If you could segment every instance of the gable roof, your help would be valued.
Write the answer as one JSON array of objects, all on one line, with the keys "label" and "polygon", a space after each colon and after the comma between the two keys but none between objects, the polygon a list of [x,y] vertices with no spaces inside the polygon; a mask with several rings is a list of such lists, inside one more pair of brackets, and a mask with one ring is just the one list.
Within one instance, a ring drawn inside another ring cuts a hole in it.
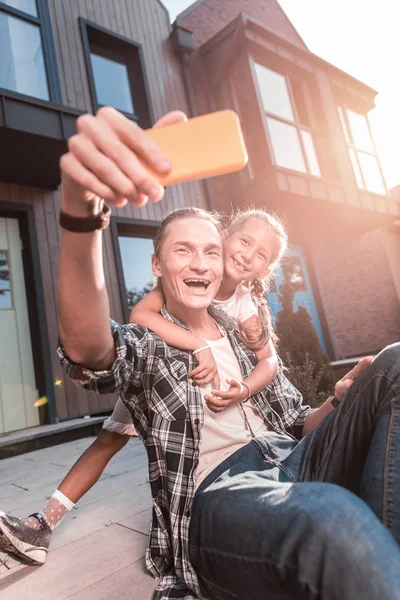
[{"label": "gable roof", "polygon": [[[280,36],[300,47],[308,50],[307,46],[295,28],[277,0],[197,0],[177,16],[176,20],[178,24],[194,32],[195,46],[199,47],[243,12],[254,18],[276,32]],[[212,19],[206,17],[209,12],[211,16],[215,10],[218,17],[214,27]],[[202,18],[206,20],[207,27],[202,26],[200,34],[199,24]],[[227,18],[221,19],[222,13]],[[219,9],[224,8],[223,13]]]}]

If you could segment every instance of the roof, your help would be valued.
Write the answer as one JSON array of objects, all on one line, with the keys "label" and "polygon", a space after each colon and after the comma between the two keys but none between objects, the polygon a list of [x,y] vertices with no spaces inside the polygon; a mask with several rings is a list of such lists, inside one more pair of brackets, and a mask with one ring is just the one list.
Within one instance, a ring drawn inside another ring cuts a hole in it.
[{"label": "roof", "polygon": [[[218,24],[221,20],[222,14],[225,22],[221,23],[221,29],[241,13],[245,13],[250,15],[257,20],[267,25],[275,31],[293,43],[307,50],[307,46],[297,30],[277,0],[265,0],[261,3],[255,0],[196,0],[176,17],[176,21],[178,25],[186,27],[187,22],[193,23],[187,27],[193,32],[195,39],[200,35],[199,43],[195,46],[201,46],[218,32]],[[212,21],[208,20],[208,32],[205,36],[206,31],[205,26],[201,27],[197,21],[197,17],[202,18],[208,10],[217,12],[217,19],[215,25]],[[204,9],[200,8],[204,5]]]},{"label": "roof", "polygon": [[189,6],[177,16],[177,20],[182,19],[189,15],[193,10],[205,2],[207,0],[196,0],[194,3]]}]

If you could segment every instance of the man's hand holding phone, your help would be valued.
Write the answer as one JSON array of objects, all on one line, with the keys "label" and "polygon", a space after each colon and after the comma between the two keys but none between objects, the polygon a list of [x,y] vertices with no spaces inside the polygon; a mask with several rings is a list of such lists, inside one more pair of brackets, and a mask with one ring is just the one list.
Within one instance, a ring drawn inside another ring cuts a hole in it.
[{"label": "man's hand holding phone", "polygon": [[[110,107],[104,107],[99,110],[95,116],[87,114],[78,118],[77,125],[78,133],[70,138],[68,145],[69,152],[62,156],[60,162],[62,177],[62,210],[74,216],[86,216],[103,198],[107,203],[120,207],[130,203],[137,206],[144,206],[148,201],[157,202],[163,198],[164,189],[159,183],[156,177],[143,166],[143,161],[150,166],[153,172],[161,177],[166,175],[171,169],[170,161],[145,131],[116,110]],[[174,111],[167,114],[156,123],[155,128],[186,121],[187,117],[183,112]]]},{"label": "man's hand holding phone", "polygon": [[170,112],[157,122],[152,129],[145,131],[116,110],[110,107],[102,107],[96,115],[83,115],[77,119],[78,133],[69,139],[69,152],[61,157],[60,165],[62,173],[62,210],[70,215],[79,217],[100,212],[101,199],[118,207],[124,206],[127,202],[142,207],[147,201],[158,202],[164,195],[164,186],[184,181],[224,174],[241,169],[247,164],[247,154],[238,117],[233,111],[225,110],[187,120],[186,115],[179,111]]}]

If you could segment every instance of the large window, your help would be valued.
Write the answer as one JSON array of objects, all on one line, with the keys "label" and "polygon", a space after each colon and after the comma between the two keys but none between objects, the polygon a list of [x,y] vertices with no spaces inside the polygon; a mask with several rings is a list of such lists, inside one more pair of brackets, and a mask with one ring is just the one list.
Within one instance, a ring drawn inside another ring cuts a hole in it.
[{"label": "large window", "polygon": [[387,195],[387,191],[374,144],[367,116],[355,112],[349,109],[339,107],[339,112],[342,123],[357,184],[359,188],[379,194]]},{"label": "large window", "polygon": [[255,63],[255,72],[266,120],[274,164],[278,166],[319,177],[321,173],[315,148],[311,126],[312,118],[310,107],[310,101],[305,83],[301,79],[294,77],[288,78],[262,65]]},{"label": "large window", "polygon": [[55,58],[55,53],[52,38],[48,6],[45,0],[0,0],[0,87],[15,92],[34,97],[43,100],[61,101],[60,89]]},{"label": "large window", "polygon": [[151,114],[141,46],[86,21],[81,19],[81,28],[94,110],[102,106],[112,106],[145,128],[151,126]]},{"label": "large window", "polygon": [[151,259],[153,252],[153,239],[150,237],[140,237],[133,235],[119,235],[118,237],[123,273],[125,285],[127,302],[129,310],[146,294],[153,288],[153,280]]}]

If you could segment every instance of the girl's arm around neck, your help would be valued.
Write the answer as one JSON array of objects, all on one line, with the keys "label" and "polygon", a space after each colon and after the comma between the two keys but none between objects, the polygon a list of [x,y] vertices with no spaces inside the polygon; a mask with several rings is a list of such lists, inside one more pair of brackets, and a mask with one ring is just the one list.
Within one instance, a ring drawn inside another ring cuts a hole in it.
[{"label": "girl's arm around neck", "polygon": [[169,345],[184,350],[192,351],[204,346],[205,344],[204,340],[163,317],[159,313],[165,302],[164,295],[161,288],[157,287],[149,293],[135,305],[130,314],[130,322],[147,327],[153,331],[158,335]]},{"label": "girl's arm around neck", "polygon": [[250,376],[244,380],[250,387],[252,395],[264,390],[274,378],[278,372],[279,369],[277,355],[275,348],[271,340],[270,340],[265,347],[265,348],[255,353],[256,357],[258,361],[256,366]]}]

